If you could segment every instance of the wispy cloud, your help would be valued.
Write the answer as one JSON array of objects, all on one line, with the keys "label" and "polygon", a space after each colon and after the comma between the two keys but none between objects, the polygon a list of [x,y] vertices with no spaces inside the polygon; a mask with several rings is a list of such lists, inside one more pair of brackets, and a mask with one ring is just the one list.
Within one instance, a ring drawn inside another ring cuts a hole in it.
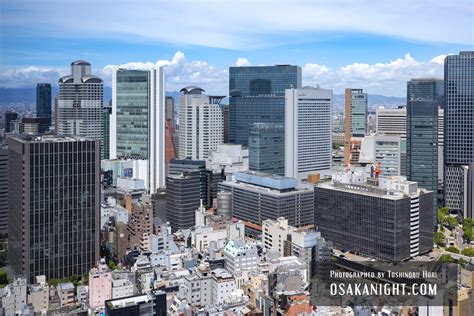
[{"label": "wispy cloud", "polygon": [[[417,61],[408,53],[401,57],[388,62],[370,64],[360,63],[354,63],[342,66],[334,69],[317,63],[308,63],[302,66],[303,80],[304,85],[319,85],[323,87],[333,89],[335,93],[341,93],[346,87],[363,88],[370,93],[398,96],[405,96],[406,81],[412,78],[421,77],[443,77],[443,63],[446,55],[436,56],[427,61]],[[132,62],[114,65],[108,65],[100,69],[93,69],[94,73],[104,78],[106,85],[110,85],[112,71],[119,68],[138,69],[149,69],[159,66],[166,67],[166,83],[168,91],[178,91],[183,87],[189,85],[197,85],[203,87],[209,94],[228,94],[228,68],[215,66],[206,61],[187,60],[184,53],[177,51],[172,58],[150,62]],[[27,67],[21,68],[10,68],[0,71],[0,87],[32,87],[38,82],[57,82],[59,77],[68,73],[69,68]],[[245,66],[250,65],[249,60],[240,56],[234,63],[238,66]]]},{"label": "wispy cloud", "polygon": [[471,0],[442,1],[432,0],[408,0],[386,1],[358,0],[294,0],[290,1],[276,0],[205,0],[201,1],[189,0],[159,1],[138,0],[134,1],[109,0],[99,1],[95,0],[67,1],[60,0],[30,1],[4,0],[2,4],[2,16],[0,20],[0,28],[72,39],[76,37],[128,41],[154,40],[185,45],[196,45],[244,50],[251,48],[291,43],[296,38],[304,41],[305,35],[320,32],[355,32],[402,38],[413,41],[440,43],[472,44],[473,40],[472,16],[474,15],[474,7]]}]

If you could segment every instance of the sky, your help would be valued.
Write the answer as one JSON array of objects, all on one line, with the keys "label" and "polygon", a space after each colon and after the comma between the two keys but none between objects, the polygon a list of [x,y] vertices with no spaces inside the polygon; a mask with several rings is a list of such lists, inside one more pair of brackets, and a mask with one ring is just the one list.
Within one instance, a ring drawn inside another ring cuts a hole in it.
[{"label": "sky", "polygon": [[341,94],[344,88],[363,88],[366,92],[394,96],[406,96],[406,80],[417,77],[443,77],[443,62],[446,55],[474,49],[474,2],[470,0],[443,1],[435,0],[230,0],[139,0],[129,1],[84,0],[78,1],[58,0],[1,0],[0,8],[0,87],[13,88],[33,87],[39,82],[50,82],[56,84],[59,77],[68,74],[71,61],[81,59],[92,63],[93,73],[104,78],[106,85],[110,86],[112,70],[117,68],[146,69],[157,66],[166,67],[167,91],[178,91],[186,85],[199,85],[210,94],[228,94],[228,66],[291,64],[302,66],[304,85],[319,85]]}]

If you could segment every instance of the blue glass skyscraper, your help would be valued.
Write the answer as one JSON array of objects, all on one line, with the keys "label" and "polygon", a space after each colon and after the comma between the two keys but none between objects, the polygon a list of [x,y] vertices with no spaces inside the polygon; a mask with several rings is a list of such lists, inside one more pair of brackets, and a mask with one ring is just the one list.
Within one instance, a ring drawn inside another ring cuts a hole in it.
[{"label": "blue glass skyscraper", "polygon": [[51,108],[52,104],[51,99],[51,84],[47,83],[38,83],[36,89],[36,117],[41,118],[48,118],[48,129],[51,125]]},{"label": "blue glass skyscraper", "polygon": [[229,93],[230,97],[229,106],[229,142],[248,146],[250,127],[255,123],[269,123],[284,124],[285,117],[284,113],[285,107],[285,89],[301,87],[302,77],[301,67],[289,65],[278,65],[274,66],[232,67],[229,70]]}]

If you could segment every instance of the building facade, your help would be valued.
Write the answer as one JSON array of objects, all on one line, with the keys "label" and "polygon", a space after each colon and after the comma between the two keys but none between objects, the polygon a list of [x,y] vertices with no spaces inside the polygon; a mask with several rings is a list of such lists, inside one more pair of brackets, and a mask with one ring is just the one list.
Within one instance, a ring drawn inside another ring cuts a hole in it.
[{"label": "building facade", "polygon": [[473,209],[468,207],[472,202],[474,198],[469,191],[465,169],[474,162],[474,51],[461,52],[457,55],[450,55],[446,57],[444,68],[444,84],[445,98],[444,121],[444,156],[445,160],[444,185],[444,194],[446,206],[450,209],[464,214],[465,217],[473,217]]},{"label": "building facade", "polygon": [[263,123],[255,123],[250,127],[249,134],[248,148],[249,156],[249,169],[270,174],[284,175],[285,139],[285,128],[284,124]]},{"label": "building facade", "polygon": [[362,138],[358,162],[361,164],[370,164],[374,167],[377,167],[381,171],[380,176],[386,177],[389,176],[401,176],[401,156],[400,143],[401,141],[400,136],[396,135],[389,136],[373,134],[372,135],[368,135]]},{"label": "building facade", "polygon": [[367,94],[361,89],[353,89],[349,88],[345,90],[345,124],[344,128],[345,136],[345,148],[344,159],[346,164],[350,163],[350,145],[352,137],[364,137],[367,132],[368,99]]},{"label": "building facade", "polygon": [[36,117],[47,118],[48,126],[48,130],[51,125],[52,112],[51,109],[52,105],[51,92],[51,84],[47,83],[38,83],[36,87]]},{"label": "building facade", "polygon": [[274,66],[263,66],[229,67],[229,142],[244,145],[248,145],[250,128],[254,123],[270,123],[283,124],[285,119],[284,115],[285,101],[284,97],[286,89],[301,87],[302,79],[301,68],[297,66],[285,65],[278,65]]},{"label": "building facade", "polygon": [[0,234],[8,234],[8,187],[9,189],[8,182],[8,149],[7,145],[0,144]]},{"label": "building facade", "polygon": [[91,64],[82,60],[71,62],[71,74],[60,78],[58,82],[59,87],[56,106],[56,134],[64,136],[76,136],[85,137],[93,139],[102,139],[102,117],[103,95],[103,79],[91,74]]},{"label": "building facade", "polygon": [[223,97],[208,96],[203,94],[204,90],[198,87],[191,86],[181,89],[179,116],[179,159],[187,159],[202,160],[208,158],[210,151],[217,150],[217,146],[224,142],[224,126],[222,110],[219,103]]},{"label": "building facade", "polygon": [[378,178],[372,178],[368,175],[359,175],[346,172],[334,175],[332,183],[322,183],[314,187],[314,196],[315,214],[314,223],[321,231],[322,237],[333,243],[334,247],[348,251],[353,251],[374,258],[392,261],[401,261],[429,251],[433,248],[433,227],[432,204],[434,192],[418,188],[416,182],[406,181],[398,177]]},{"label": "building facade", "polygon": [[155,193],[158,188],[163,188],[165,184],[165,79],[163,67],[150,70],[134,70],[120,69],[114,72],[112,79],[112,110],[110,126],[110,158],[142,160],[147,162],[147,176],[146,187],[149,192]]},{"label": "building facade", "polygon": [[188,229],[195,225],[195,212],[200,204],[200,176],[199,172],[185,172],[179,175],[171,175],[166,178],[166,218],[170,223],[172,232],[175,232],[180,229]]},{"label": "building facade", "polygon": [[219,191],[232,192],[232,216],[237,218],[257,225],[261,225],[263,220],[270,219],[276,219],[280,217],[285,217],[291,226],[301,226],[308,225],[313,223],[314,205],[312,201],[313,197],[313,193],[312,186],[301,184],[295,179],[252,172],[246,173],[235,173],[233,181],[225,181],[219,184]]},{"label": "building facade", "polygon": [[15,273],[24,273],[31,282],[37,275],[45,275],[48,279],[69,277],[73,274],[83,275],[98,261],[99,251],[100,190],[99,186],[100,174],[100,141],[74,137],[65,137],[59,138],[43,136],[30,139],[10,138],[9,144],[9,261]]},{"label": "building facade", "polygon": [[332,165],[332,90],[307,87],[300,89],[287,89],[285,96],[285,176],[293,178],[303,179],[307,177],[309,173],[326,170],[330,170]]}]

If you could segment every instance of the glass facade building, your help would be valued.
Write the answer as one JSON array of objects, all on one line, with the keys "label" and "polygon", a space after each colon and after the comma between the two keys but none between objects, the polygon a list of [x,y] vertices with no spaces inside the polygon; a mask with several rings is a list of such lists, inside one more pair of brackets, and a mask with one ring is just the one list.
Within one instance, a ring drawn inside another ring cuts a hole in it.
[{"label": "glass facade building", "polygon": [[271,123],[284,124],[285,93],[285,89],[296,88],[300,88],[302,80],[301,68],[297,66],[285,65],[279,65],[275,66],[241,67],[230,67],[229,70],[229,142],[245,145],[248,145],[250,130],[251,126],[255,123]]},{"label": "glass facade building", "polygon": [[51,99],[51,84],[47,83],[38,83],[36,89],[36,117],[47,118],[48,120],[48,130],[51,125],[51,121],[52,113],[51,108],[52,104]]},{"label": "glass facade building", "polygon": [[474,51],[461,52],[457,55],[450,55],[446,57],[444,68],[444,84],[445,98],[444,121],[444,159],[445,167],[444,178],[445,200],[446,206],[453,210],[462,212],[467,216],[472,217],[472,209],[467,206],[473,202],[472,190],[468,190],[470,186],[466,184],[470,177],[466,177],[466,172],[463,170],[468,170],[470,164],[474,163]]},{"label": "glass facade building", "polygon": [[284,159],[285,155],[284,128],[284,124],[258,123],[254,123],[250,129],[248,149],[249,147],[249,170],[258,171],[270,174],[284,175],[285,160]]},{"label": "glass facade building", "polygon": [[[437,79],[413,79],[407,82],[407,121],[406,125],[407,139],[407,180],[418,182],[419,187],[437,192],[438,186],[438,109],[441,105],[443,101],[443,80]],[[433,204],[434,218],[436,218],[437,200],[437,196],[434,194]]]},{"label": "glass facade building", "polygon": [[100,141],[69,137],[59,138],[43,136],[30,139],[13,138],[9,140],[9,245],[8,253],[11,266],[16,274],[24,274],[31,283],[37,275],[45,275],[47,279],[57,279],[70,277],[74,274],[83,275],[99,260],[100,177]]}]

